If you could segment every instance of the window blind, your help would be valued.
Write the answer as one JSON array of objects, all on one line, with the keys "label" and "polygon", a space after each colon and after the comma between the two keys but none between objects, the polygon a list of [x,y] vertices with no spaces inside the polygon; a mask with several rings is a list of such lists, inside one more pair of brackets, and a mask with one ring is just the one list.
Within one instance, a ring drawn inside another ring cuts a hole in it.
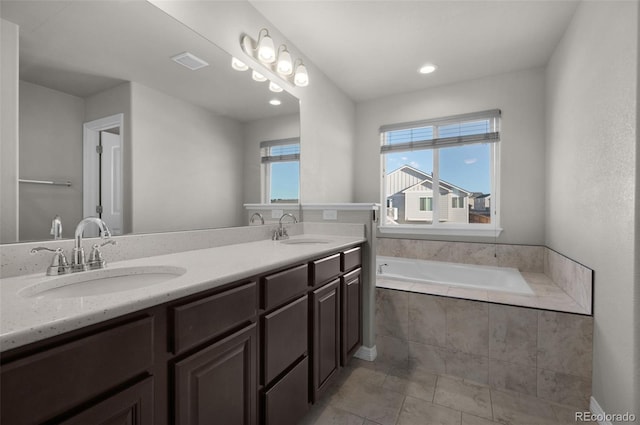
[{"label": "window blind", "polygon": [[300,157],[300,142],[299,138],[290,138],[286,139],[283,139],[260,142],[261,156],[261,163],[289,162],[290,161],[299,161]]},{"label": "window blind", "polygon": [[485,111],[411,122],[380,126],[380,131],[384,136],[381,153],[425,149],[433,149],[441,147],[456,146],[479,143],[492,143],[500,140],[500,117],[502,112],[498,109]]}]

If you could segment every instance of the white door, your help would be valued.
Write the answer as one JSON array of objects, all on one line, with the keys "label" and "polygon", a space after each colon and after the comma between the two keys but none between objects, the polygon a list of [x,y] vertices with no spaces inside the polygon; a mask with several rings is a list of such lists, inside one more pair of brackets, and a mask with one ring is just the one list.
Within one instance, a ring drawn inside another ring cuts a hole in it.
[{"label": "white door", "polygon": [[[114,235],[119,235],[123,233],[123,154],[123,141],[122,137],[123,123],[123,113],[89,122],[84,124],[83,161],[83,217],[100,217],[105,221]],[[85,230],[84,236],[98,236],[97,228],[89,225]]]},{"label": "white door", "polygon": [[100,136],[102,148],[101,161],[100,167],[101,201],[102,212],[100,216],[107,224],[113,235],[121,235],[123,226],[122,195],[122,153],[121,136],[106,131],[102,131]]}]

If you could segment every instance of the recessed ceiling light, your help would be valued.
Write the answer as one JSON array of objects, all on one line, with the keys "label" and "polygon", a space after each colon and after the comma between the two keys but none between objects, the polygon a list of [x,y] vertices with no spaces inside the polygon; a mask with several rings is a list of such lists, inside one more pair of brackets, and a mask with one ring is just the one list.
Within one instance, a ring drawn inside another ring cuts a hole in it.
[{"label": "recessed ceiling light", "polygon": [[180,64],[192,70],[196,70],[205,67],[210,65],[205,61],[196,56],[191,53],[187,52],[183,52],[170,58]]},{"label": "recessed ceiling light", "polygon": [[281,105],[281,101],[278,99],[273,99],[269,101],[270,104],[274,106],[278,106]]},{"label": "recessed ceiling light", "polygon": [[254,70],[252,72],[252,79],[258,82],[262,82],[267,81],[267,78],[265,76],[258,72]]},{"label": "recessed ceiling light", "polygon": [[245,63],[234,57],[232,57],[232,61],[231,65],[233,69],[240,71],[245,71],[249,69],[249,68]]},{"label": "recessed ceiling light", "polygon": [[424,74],[429,74],[434,72],[437,68],[437,66],[432,64],[426,64],[419,69],[419,73]]}]

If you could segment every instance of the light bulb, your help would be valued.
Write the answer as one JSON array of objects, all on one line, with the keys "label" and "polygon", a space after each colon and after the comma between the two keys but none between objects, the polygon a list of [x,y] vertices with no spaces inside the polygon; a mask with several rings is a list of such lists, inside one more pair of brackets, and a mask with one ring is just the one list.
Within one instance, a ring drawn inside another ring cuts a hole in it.
[{"label": "light bulb", "polygon": [[426,64],[419,69],[419,73],[424,74],[429,74],[433,72],[437,69],[437,66],[432,64]]},{"label": "light bulb", "polygon": [[269,101],[270,104],[274,106],[278,106],[281,105],[281,101],[278,99],[273,99]]},{"label": "light bulb", "polygon": [[252,75],[252,79],[258,82],[263,82],[267,80],[267,78],[261,74],[253,70]]},{"label": "light bulb", "polygon": [[303,63],[297,66],[295,71],[294,82],[296,86],[303,87],[307,86],[309,84],[309,80],[307,70]]},{"label": "light bulb", "polygon": [[275,49],[273,41],[269,35],[267,30],[263,30],[265,31],[265,35],[261,37],[258,43],[258,58],[261,62],[269,64],[274,62],[276,58]]},{"label": "light bulb", "polygon": [[293,71],[293,64],[291,55],[285,47],[278,55],[278,60],[276,69],[279,74],[286,75],[291,75]]},{"label": "light bulb", "polygon": [[245,63],[234,57],[232,57],[232,60],[231,65],[233,69],[240,71],[245,71],[249,69],[249,68]]},{"label": "light bulb", "polygon": [[283,90],[284,89],[275,83],[274,82],[270,82],[269,86],[269,90],[273,92],[282,92]]}]

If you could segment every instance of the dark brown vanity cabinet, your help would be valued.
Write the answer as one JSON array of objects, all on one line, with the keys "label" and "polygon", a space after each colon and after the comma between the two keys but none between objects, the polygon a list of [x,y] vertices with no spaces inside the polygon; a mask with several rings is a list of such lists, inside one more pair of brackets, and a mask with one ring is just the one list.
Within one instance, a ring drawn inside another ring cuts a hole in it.
[{"label": "dark brown vanity cabinet", "polygon": [[207,424],[260,425],[296,425],[361,343],[361,302],[362,292],[360,247],[356,247],[248,280],[229,284],[4,352],[0,356],[0,423],[11,425],[33,424],[176,425]]},{"label": "dark brown vanity cabinet", "polygon": [[57,341],[40,348],[20,350],[28,354],[14,358],[3,353],[0,371],[1,423],[13,425],[47,423],[102,423],[153,424],[153,380],[150,376],[154,359],[153,347],[154,317],[145,314],[69,340],[57,337]]},{"label": "dark brown vanity cabinet", "polygon": [[308,335],[308,269],[306,264],[262,278],[262,305],[265,311],[260,320],[261,326],[261,408],[264,425],[278,425],[295,424],[302,418],[309,408]]},{"label": "dark brown vanity cabinet", "polygon": [[340,279],[336,279],[313,291],[311,309],[313,313],[313,319],[312,323],[313,333],[312,343],[313,351],[313,384],[312,393],[314,403],[318,400],[331,382],[331,378],[338,373],[340,366],[340,315],[341,311],[340,296]]}]

